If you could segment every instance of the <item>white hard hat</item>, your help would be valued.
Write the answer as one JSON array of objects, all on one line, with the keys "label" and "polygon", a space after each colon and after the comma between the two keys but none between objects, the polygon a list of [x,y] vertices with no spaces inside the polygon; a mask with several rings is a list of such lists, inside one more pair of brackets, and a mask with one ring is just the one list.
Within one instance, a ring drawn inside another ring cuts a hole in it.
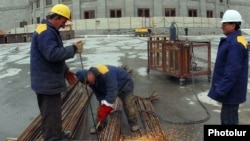
[{"label": "white hard hat", "polygon": [[228,22],[242,22],[242,17],[240,13],[238,11],[234,10],[226,10],[224,14],[223,15],[221,22],[221,23]]}]

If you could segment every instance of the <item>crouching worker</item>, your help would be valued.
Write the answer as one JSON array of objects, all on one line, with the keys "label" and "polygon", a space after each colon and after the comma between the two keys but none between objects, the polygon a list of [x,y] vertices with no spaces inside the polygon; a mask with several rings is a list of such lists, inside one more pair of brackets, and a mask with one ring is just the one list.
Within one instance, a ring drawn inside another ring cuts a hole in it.
[{"label": "crouching worker", "polygon": [[[109,115],[113,109],[113,103],[114,103],[117,96],[121,99],[128,122],[130,126],[130,130],[134,132],[138,130],[139,130],[139,128],[137,116],[138,114],[136,109],[135,100],[133,93],[134,85],[133,81],[130,75],[127,71],[122,68],[109,65],[98,65],[100,66],[92,67],[88,70],[80,70],[76,72],[76,75],[79,81],[83,83],[88,85],[93,91],[96,97],[100,104],[100,105],[97,112],[97,122],[104,122],[107,115]],[[94,126],[89,133],[95,134],[96,130]]]}]

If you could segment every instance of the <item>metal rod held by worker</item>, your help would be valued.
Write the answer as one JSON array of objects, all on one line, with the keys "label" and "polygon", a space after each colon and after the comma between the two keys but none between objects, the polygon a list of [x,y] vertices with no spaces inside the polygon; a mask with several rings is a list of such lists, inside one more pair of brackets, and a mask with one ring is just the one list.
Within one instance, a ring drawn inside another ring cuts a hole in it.
[{"label": "metal rod held by worker", "polygon": [[[94,124],[95,122],[93,115],[92,105],[91,104],[89,99],[90,108],[92,116],[92,117]],[[84,70],[83,63],[81,55],[81,53],[79,53],[80,60],[81,64],[82,70]],[[87,86],[85,87],[88,97],[90,98],[88,91]],[[99,136],[100,135],[96,134],[98,140],[99,140]],[[96,124],[99,125],[95,127],[98,127],[100,124],[101,123]]]},{"label": "metal rod held by worker", "polygon": [[96,125],[95,130],[96,128],[96,132],[98,128],[99,127],[101,122],[99,121]]}]

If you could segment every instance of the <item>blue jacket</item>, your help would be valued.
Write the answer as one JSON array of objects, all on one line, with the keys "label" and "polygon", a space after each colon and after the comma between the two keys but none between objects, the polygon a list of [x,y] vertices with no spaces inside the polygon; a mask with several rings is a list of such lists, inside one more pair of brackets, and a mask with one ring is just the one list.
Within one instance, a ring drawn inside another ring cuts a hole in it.
[{"label": "blue jacket", "polygon": [[241,34],[240,30],[231,34],[225,38],[221,38],[218,49],[216,61],[215,63],[213,75],[211,88],[208,94],[209,97],[219,102],[226,104],[238,104],[242,103],[246,101],[247,88],[248,80],[248,53],[247,42]]},{"label": "blue jacket", "polygon": [[[96,78],[95,83],[96,84],[90,85],[89,85],[92,89],[97,98],[100,103],[101,100],[105,100],[109,103],[114,103],[116,97],[118,96],[122,97],[128,93],[133,92],[134,86],[134,84],[131,77],[129,73],[123,69],[122,68],[109,65],[98,65],[100,66],[92,67],[88,70],[92,72],[93,72]],[[83,82],[84,76],[86,77],[86,72],[82,70],[77,72],[78,79],[82,82]]]},{"label": "blue jacket", "polygon": [[68,68],[65,62],[65,60],[69,59],[74,57],[74,47],[70,46],[64,47],[62,41],[59,31],[51,25],[48,21],[44,20],[43,23],[38,26],[33,34],[31,45],[30,57],[30,69],[31,83],[31,87],[36,93],[47,94],[53,94],[60,93],[66,89],[65,73]]}]

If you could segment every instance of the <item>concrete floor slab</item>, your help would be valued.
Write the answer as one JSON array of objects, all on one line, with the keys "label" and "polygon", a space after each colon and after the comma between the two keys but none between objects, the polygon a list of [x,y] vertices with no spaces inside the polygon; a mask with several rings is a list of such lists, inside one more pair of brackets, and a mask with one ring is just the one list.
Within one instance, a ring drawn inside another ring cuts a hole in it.
[{"label": "concrete floor slab", "polygon": [[[135,89],[134,94],[143,97],[147,97],[155,91],[161,99],[153,103],[156,113],[161,121],[163,127],[166,131],[167,135],[172,136],[177,140],[203,140],[203,124],[220,124],[219,114],[220,112],[220,104],[206,97],[210,86],[206,76],[196,76],[188,78],[183,86],[179,86],[179,79],[167,75],[153,70],[147,73],[147,37],[116,37],[108,36],[106,37],[96,37],[80,38],[64,41],[64,45],[69,45],[80,39],[85,42],[84,49],[82,56],[84,68],[101,64],[108,64],[118,66],[125,64],[132,68],[137,73],[134,77],[135,85]],[[0,44],[1,51],[0,54],[0,86],[1,90],[0,97],[0,140],[4,140],[7,137],[18,137],[21,132],[30,124],[39,113],[35,93],[31,90],[30,85],[29,73],[30,43],[16,43],[14,44]],[[196,36],[180,37],[184,39],[187,38],[190,40],[210,40],[212,45],[211,52],[212,67],[216,56],[217,46],[221,35],[205,35],[203,36]],[[240,124],[250,124],[250,99],[248,91],[247,101],[240,106]],[[74,71],[81,69],[81,63],[78,54],[74,58],[67,60],[68,66]],[[126,121],[123,122],[124,134],[130,135]],[[250,42],[250,36],[246,35],[246,37]],[[87,135],[90,131],[82,131]],[[206,120],[208,113],[211,117]],[[207,108],[203,109],[203,104]]]}]

